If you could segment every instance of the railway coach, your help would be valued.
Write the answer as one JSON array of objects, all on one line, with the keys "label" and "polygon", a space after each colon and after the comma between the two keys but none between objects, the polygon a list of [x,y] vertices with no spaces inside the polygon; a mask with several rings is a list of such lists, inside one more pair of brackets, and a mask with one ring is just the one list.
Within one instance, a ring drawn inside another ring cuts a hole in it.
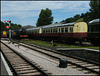
[{"label": "railway coach", "polygon": [[95,45],[99,45],[100,46],[99,44],[100,40],[99,41],[100,37],[100,19],[93,19],[95,20],[91,20],[88,24],[88,41],[89,39],[91,43]]},{"label": "railway coach", "polygon": [[60,23],[47,25],[39,27],[28,29],[26,31],[30,39],[31,38],[41,39],[50,40],[63,41],[69,43],[73,43],[77,41],[79,41],[81,45],[83,39],[84,40],[87,36],[87,23],[83,22],[74,22],[72,23],[66,23],[64,24]]}]

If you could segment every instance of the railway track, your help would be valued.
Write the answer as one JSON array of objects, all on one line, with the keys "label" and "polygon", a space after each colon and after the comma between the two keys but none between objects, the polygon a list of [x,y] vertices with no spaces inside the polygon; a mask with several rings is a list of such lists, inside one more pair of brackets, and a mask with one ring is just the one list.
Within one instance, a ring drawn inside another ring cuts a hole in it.
[{"label": "railway track", "polygon": [[43,49],[39,48],[36,47],[31,45],[31,46],[27,44],[20,43],[15,41],[12,41],[12,42],[21,46],[23,46],[33,50],[35,50],[41,53],[51,57],[54,58],[58,59],[62,58],[66,58],[67,59],[69,64],[75,65],[76,67],[80,67],[84,70],[88,70],[88,73],[92,73],[90,72],[94,73],[99,74],[99,65],[97,64],[92,63],[84,61],[85,60],[76,59],[78,58],[73,58],[63,55],[61,55],[55,52],[47,51]]},{"label": "railway track", "polygon": [[37,76],[38,74],[38,76],[43,75],[44,76],[48,76],[52,73],[46,73],[46,70],[44,70],[36,64],[34,62],[34,64],[31,62],[26,58],[17,52],[12,49],[8,46],[2,42],[1,43],[1,47],[2,47],[1,51],[6,59],[11,68],[11,69],[13,73],[13,75],[17,76],[22,75],[20,76],[26,75],[30,75],[28,76],[32,75],[33,76],[33,75]]}]

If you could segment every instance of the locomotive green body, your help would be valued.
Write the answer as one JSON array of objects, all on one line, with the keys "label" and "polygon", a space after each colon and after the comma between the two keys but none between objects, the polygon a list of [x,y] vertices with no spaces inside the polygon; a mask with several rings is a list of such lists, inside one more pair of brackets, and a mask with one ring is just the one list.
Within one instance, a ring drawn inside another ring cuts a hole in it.
[{"label": "locomotive green body", "polygon": [[100,20],[99,22],[100,19],[95,19],[91,21],[90,21],[88,25],[88,38],[91,42],[91,43],[95,45],[99,45],[99,43],[100,39],[99,41],[100,35],[99,37],[100,33],[100,29],[99,31],[100,25]]}]

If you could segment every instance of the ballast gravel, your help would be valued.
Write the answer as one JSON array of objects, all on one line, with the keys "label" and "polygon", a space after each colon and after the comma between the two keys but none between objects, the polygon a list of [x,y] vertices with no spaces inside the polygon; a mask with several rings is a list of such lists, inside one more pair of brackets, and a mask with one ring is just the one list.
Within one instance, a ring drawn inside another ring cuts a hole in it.
[{"label": "ballast gravel", "polygon": [[18,44],[11,44],[13,43],[8,44],[8,41],[4,41],[3,39],[4,44],[5,43],[12,48],[18,52],[32,61],[36,63],[40,66],[45,70],[48,70],[49,73],[52,73],[52,75],[96,75],[92,73],[86,73],[88,72],[84,70],[80,70],[80,68],[76,68],[75,66],[71,65],[68,64],[67,68],[59,68],[59,60],[54,60],[56,59],[51,58],[48,56],[47,56],[35,51],[22,46],[17,47],[19,46],[15,46]]}]

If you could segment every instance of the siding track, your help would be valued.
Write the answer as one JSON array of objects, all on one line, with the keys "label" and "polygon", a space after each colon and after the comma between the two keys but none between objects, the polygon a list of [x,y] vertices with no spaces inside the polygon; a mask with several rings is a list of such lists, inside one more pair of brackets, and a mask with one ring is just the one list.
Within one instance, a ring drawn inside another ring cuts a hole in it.
[{"label": "siding track", "polygon": [[94,73],[98,75],[99,75],[100,71],[99,73],[99,69],[100,69],[98,64],[96,64],[89,62],[85,61],[81,59],[76,58],[67,56],[68,55],[61,55],[61,54],[54,51],[50,51],[43,48],[43,49],[40,47],[34,46],[30,44],[31,45],[28,44],[15,41],[12,40],[11,42],[18,45],[20,46],[18,47],[22,46],[27,47],[25,48],[31,49],[35,51],[37,51],[48,56],[49,56],[54,59],[58,59],[59,60],[61,58],[66,58],[67,59],[69,64],[77,66],[75,67],[77,70],[77,67],[81,68],[83,70],[89,71],[86,73]]},{"label": "siding track", "polygon": [[39,65],[34,64],[29,61],[24,57],[17,52],[12,49],[5,44],[3,43],[1,43],[2,50],[1,48],[1,50],[8,63],[10,66],[13,73],[13,74],[18,76],[21,75],[21,76],[26,75],[36,75],[34,76],[38,75],[41,76],[39,75],[48,76],[50,75],[50,73],[46,73],[45,70],[41,69],[43,68],[36,67]]}]

